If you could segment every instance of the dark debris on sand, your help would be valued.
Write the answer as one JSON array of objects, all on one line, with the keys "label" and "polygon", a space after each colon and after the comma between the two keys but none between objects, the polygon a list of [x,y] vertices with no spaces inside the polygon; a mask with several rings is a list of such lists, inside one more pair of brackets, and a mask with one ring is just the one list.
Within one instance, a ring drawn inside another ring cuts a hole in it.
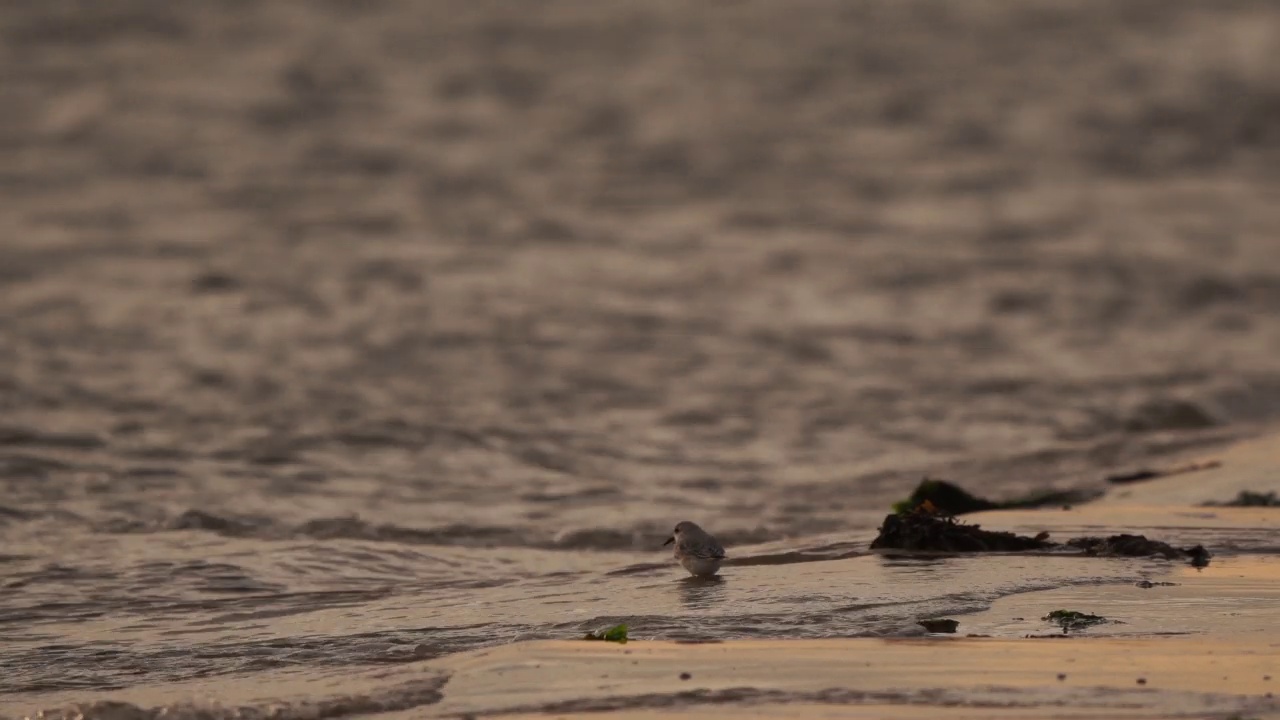
[{"label": "dark debris on sand", "polygon": [[1193,565],[1200,566],[1207,565],[1210,554],[1201,544],[1181,550],[1163,542],[1150,540],[1140,535],[1121,534],[1105,538],[1097,537],[1086,537],[1070,539],[1066,546],[1083,550],[1088,555],[1102,557],[1144,557],[1159,556],[1169,559],[1189,559]]},{"label": "dark debris on sand", "polygon": [[1202,546],[1180,549],[1163,542],[1150,540],[1140,535],[1121,534],[1104,538],[1098,537],[1074,538],[1062,544],[1050,541],[1046,532],[1030,538],[1009,532],[983,530],[979,525],[961,523],[951,516],[937,513],[932,506],[927,505],[910,512],[886,516],[878,534],[869,548],[930,552],[1017,552],[1068,548],[1082,551],[1087,555],[1102,557],[1162,557],[1168,559],[1187,559],[1196,567],[1207,565],[1211,554]]},{"label": "dark debris on sand", "polygon": [[1052,548],[1057,544],[1048,541],[1047,536],[1031,538],[1008,532],[998,532],[983,530],[977,525],[962,524],[950,516],[933,514],[925,511],[915,511],[909,513],[888,515],[884,520],[878,536],[870,545],[870,549],[893,549],[915,551],[956,552],[1011,552]]},{"label": "dark debris on sand", "polygon": [[926,631],[932,633],[955,633],[959,627],[959,622],[953,619],[925,619],[917,621],[917,624],[925,628]]},{"label": "dark debris on sand", "polygon": [[1069,610],[1055,610],[1040,619],[1059,625],[1064,634],[1073,631],[1078,631],[1096,625],[1111,622],[1107,618],[1092,614]]}]

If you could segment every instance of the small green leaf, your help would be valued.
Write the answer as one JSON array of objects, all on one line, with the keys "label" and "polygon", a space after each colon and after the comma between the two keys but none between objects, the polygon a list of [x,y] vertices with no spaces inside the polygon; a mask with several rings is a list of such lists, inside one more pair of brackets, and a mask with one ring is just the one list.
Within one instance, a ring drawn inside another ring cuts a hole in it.
[{"label": "small green leaf", "polygon": [[620,624],[610,628],[591,632],[585,635],[583,639],[589,640],[615,642],[625,644],[628,640],[628,629],[626,624]]}]

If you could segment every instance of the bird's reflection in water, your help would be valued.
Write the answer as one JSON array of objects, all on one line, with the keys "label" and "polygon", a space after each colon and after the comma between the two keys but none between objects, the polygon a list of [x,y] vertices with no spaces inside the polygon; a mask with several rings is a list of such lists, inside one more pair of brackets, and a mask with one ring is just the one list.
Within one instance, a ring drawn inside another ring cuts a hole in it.
[{"label": "bird's reflection in water", "polygon": [[714,576],[709,578],[695,577],[690,576],[678,581],[682,603],[689,609],[697,609],[710,608],[716,603],[723,600],[728,583],[721,576]]}]

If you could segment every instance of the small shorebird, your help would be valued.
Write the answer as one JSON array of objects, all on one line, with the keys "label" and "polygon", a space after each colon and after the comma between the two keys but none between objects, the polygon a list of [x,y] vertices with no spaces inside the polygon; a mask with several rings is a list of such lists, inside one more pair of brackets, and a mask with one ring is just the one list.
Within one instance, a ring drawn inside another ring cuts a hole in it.
[{"label": "small shorebird", "polygon": [[712,577],[719,571],[722,561],[727,557],[723,548],[716,539],[694,523],[689,521],[682,521],[675,526],[673,534],[663,545],[675,543],[674,556],[686,570],[696,577]]}]

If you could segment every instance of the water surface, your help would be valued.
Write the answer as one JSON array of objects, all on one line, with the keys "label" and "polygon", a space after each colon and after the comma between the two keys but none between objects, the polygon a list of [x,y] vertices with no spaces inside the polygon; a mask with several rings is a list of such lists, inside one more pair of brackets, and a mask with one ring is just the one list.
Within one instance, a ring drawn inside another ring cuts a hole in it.
[{"label": "water surface", "polygon": [[[0,693],[81,693],[288,670],[322,677],[528,637],[562,637],[626,618],[643,638],[854,637],[914,632],[916,615],[965,612],[1030,589],[1132,580],[1142,563],[1004,562],[899,563],[862,554],[886,508],[925,474],[941,474],[989,497],[1101,482],[1105,474],[1178,461],[1267,427],[1280,408],[1280,220],[1274,120],[1278,8],[1265,2],[945,4],[932,2],[650,3],[622,9],[579,0],[524,7],[479,2],[56,2],[3,5],[0,15],[0,570]],[[686,584],[658,546],[683,518],[713,530],[738,561],[723,584]]]}]

